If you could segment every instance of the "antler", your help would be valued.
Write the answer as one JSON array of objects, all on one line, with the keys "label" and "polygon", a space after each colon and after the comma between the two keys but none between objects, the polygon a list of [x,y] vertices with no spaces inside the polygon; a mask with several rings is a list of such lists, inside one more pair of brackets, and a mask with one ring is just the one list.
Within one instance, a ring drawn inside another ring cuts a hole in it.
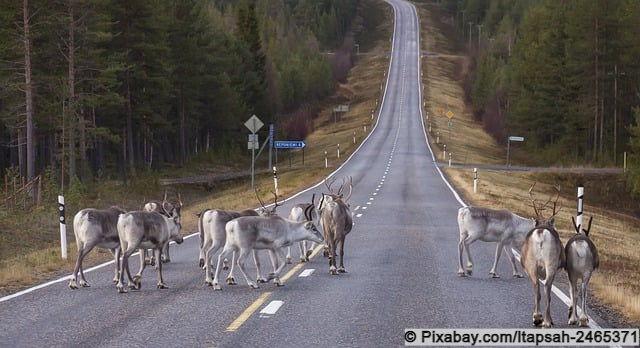
[{"label": "antler", "polygon": [[254,191],[258,200],[262,207],[262,208],[266,210],[265,204],[264,203],[260,197],[258,193],[258,192],[257,188],[254,188]]},{"label": "antler", "polygon": [[274,196],[274,204],[273,209],[268,209],[263,201],[260,197],[256,188],[254,188],[254,189],[256,196],[260,203],[264,212],[268,213],[268,215],[275,215],[277,207],[282,206],[282,205],[277,203],[278,197],[276,193],[272,191],[272,192]]},{"label": "antler", "polygon": [[[535,198],[534,198],[532,193],[536,183],[535,181],[529,190],[529,193],[532,200],[532,205],[538,219],[543,219],[548,221],[555,217],[560,210],[561,210],[561,206],[558,205],[558,201],[560,194],[560,185],[554,185],[555,193],[555,199],[553,195],[543,204],[536,204]],[[550,204],[553,199],[553,210],[552,214],[549,218],[545,218],[542,214],[542,211]]]},{"label": "antler", "polygon": [[329,193],[334,194],[333,190],[331,189],[331,185],[335,182],[336,178],[335,177],[331,180],[325,179],[325,185],[327,188],[329,192]]},{"label": "antler", "polygon": [[537,218],[541,218],[542,217],[540,211],[539,209],[538,211],[538,206],[537,206],[535,198],[533,196],[533,190],[536,184],[536,182],[534,182],[530,188],[529,190],[529,194],[531,198],[532,202],[532,206],[536,215]]},{"label": "antler", "polygon": [[[581,233],[580,231],[581,225],[576,225],[576,222],[573,216],[571,217],[574,228],[577,231],[575,232],[579,234]],[[588,228],[586,229],[582,229],[582,230],[586,236],[588,236],[591,226],[592,220],[592,216],[591,216],[588,223]]]},{"label": "antler", "polygon": [[349,180],[349,193],[347,197],[344,200],[345,204],[348,201],[352,194],[353,185],[352,182],[352,178],[350,175]]}]

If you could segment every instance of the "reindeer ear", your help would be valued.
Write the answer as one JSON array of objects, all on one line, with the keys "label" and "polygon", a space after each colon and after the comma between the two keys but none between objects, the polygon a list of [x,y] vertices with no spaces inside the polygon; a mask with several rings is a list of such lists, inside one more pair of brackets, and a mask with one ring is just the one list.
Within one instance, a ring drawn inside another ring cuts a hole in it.
[{"label": "reindeer ear", "polygon": [[308,229],[313,229],[314,224],[312,223],[314,222],[308,221],[304,224],[305,229],[310,230]]}]

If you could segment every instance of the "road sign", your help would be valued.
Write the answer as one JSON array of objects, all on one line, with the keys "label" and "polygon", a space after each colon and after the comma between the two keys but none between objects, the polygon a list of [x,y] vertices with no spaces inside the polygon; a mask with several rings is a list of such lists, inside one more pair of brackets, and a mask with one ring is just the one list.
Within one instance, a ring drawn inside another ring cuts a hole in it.
[{"label": "road sign", "polygon": [[257,132],[264,124],[258,117],[254,114],[243,124],[253,133]]},{"label": "road sign", "polygon": [[258,134],[249,134],[248,141],[248,149],[251,150],[255,150],[259,149],[259,141]]},{"label": "road sign", "polygon": [[520,142],[524,141],[524,137],[518,136],[509,136],[508,140],[511,141],[520,141]]},{"label": "road sign", "polygon": [[305,147],[306,145],[304,141],[276,141],[274,142],[274,146],[275,148],[286,149],[300,149]]},{"label": "road sign", "polygon": [[446,115],[450,120],[454,115],[451,111],[447,111]]}]

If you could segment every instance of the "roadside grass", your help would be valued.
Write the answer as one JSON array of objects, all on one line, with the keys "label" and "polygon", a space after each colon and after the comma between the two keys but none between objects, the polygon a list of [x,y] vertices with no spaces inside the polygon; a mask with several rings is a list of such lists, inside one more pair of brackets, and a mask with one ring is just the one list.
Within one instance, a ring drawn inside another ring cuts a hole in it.
[{"label": "roadside grass", "polygon": [[[431,145],[439,161],[446,163],[450,151],[453,166],[444,166],[443,172],[468,203],[492,207],[504,207],[524,216],[533,215],[528,189],[536,181],[536,198],[546,200],[554,184],[562,180],[561,210],[556,220],[562,240],[566,241],[573,231],[570,218],[576,207],[573,181],[584,180],[589,175],[575,176],[567,174],[479,170],[477,194],[473,192],[473,169],[456,165],[505,164],[505,150],[483,131],[480,123],[475,121],[464,103],[461,80],[469,61],[460,51],[461,44],[449,34],[438,6],[416,2],[421,18],[421,37],[423,52],[429,53],[422,58],[426,126],[431,125],[430,137]],[[365,23],[366,34],[357,36],[361,51],[345,85],[341,85],[336,94],[326,102],[324,110],[314,120],[314,131],[305,139],[306,149],[278,151],[277,172],[279,200],[287,199],[294,193],[317,183],[336,169],[361,143],[373,126],[372,113],[376,116],[389,62],[384,52],[389,52],[392,26],[390,7],[382,1],[368,0],[362,3],[376,10],[375,24]],[[584,210],[586,217],[593,216],[592,237],[601,253],[601,270],[592,279],[590,287],[597,301],[611,308],[633,325],[640,325],[640,274],[637,270],[640,263],[639,243],[640,221],[631,215],[619,214],[596,203],[596,199],[589,196],[591,187],[585,184],[586,196]],[[206,187],[199,185],[174,185],[167,187],[154,183],[147,183],[152,188],[145,194],[135,194],[118,185],[102,189],[100,195],[90,205],[100,207],[119,204],[131,209],[139,207],[145,199],[159,199],[166,188],[172,196],[179,192],[185,204],[182,215],[183,235],[197,231],[197,213],[208,208],[239,209],[254,208],[260,206],[248,180],[234,180]],[[77,256],[71,227],[68,227],[69,253],[67,261],[61,258],[59,240],[32,244],[20,237],[10,238],[0,233],[2,241],[11,244],[12,254],[0,253],[0,295],[5,295],[46,280],[66,275],[72,271]],[[214,160],[202,161],[182,171],[185,175],[198,175],[250,169],[250,152],[247,159],[222,165]],[[273,176],[263,154],[256,167],[255,186],[265,204],[273,202]],[[85,268],[112,259],[110,252],[95,248],[84,260]],[[39,226],[52,236],[59,235],[55,210],[48,215],[53,222]],[[333,109],[341,104],[349,104],[349,111],[334,121]],[[436,115],[439,108],[453,113],[451,128],[446,116]],[[68,209],[68,222],[79,207]],[[388,13],[384,18],[378,14],[382,9]],[[340,144],[340,158],[336,158],[338,144]],[[299,201],[307,201],[311,197],[299,197]],[[448,146],[443,160],[444,145]],[[597,179],[608,180],[609,175]],[[328,160],[325,168],[325,150]]]}]

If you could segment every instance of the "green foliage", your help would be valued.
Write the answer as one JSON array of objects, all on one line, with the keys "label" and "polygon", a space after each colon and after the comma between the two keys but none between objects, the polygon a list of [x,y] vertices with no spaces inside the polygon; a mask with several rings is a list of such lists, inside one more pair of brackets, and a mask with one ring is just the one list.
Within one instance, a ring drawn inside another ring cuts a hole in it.
[{"label": "green foliage", "polygon": [[[505,132],[491,131],[493,135],[516,134],[525,137],[524,147],[531,151],[548,152],[549,156],[541,158],[542,163],[556,162],[564,165],[586,163],[620,165],[623,152],[627,150],[632,135],[629,127],[634,121],[630,110],[640,104],[640,99],[637,93],[640,79],[640,43],[637,39],[639,25],[640,3],[630,0],[597,1],[583,0],[561,1],[546,0],[508,1],[463,0],[459,1],[445,1],[445,7],[456,21],[455,27],[468,42],[469,53],[475,62],[471,65],[472,80],[467,91],[472,101],[475,113],[488,125],[505,124]],[[497,138],[497,142],[505,142],[505,138]]]},{"label": "green foliage", "polygon": [[[53,167],[68,178],[55,178],[62,182],[71,182],[76,174],[86,186],[94,178],[121,177],[124,172],[135,175],[152,165],[154,170],[170,165],[183,165],[195,155],[196,146],[212,140],[213,150],[231,156],[241,153],[246,145],[246,129],[241,125],[255,112],[267,125],[304,105],[313,104],[333,91],[336,84],[329,61],[322,50],[331,50],[340,45],[350,29],[358,4],[356,0],[297,1],[271,0],[227,0],[211,2],[196,1],[90,0],[59,1],[29,0],[32,52],[35,135],[39,142],[36,162],[44,168]],[[25,143],[24,100],[24,53],[22,25],[22,2],[0,0],[0,128],[3,141],[0,150],[0,170],[17,164],[19,145]]]}]

